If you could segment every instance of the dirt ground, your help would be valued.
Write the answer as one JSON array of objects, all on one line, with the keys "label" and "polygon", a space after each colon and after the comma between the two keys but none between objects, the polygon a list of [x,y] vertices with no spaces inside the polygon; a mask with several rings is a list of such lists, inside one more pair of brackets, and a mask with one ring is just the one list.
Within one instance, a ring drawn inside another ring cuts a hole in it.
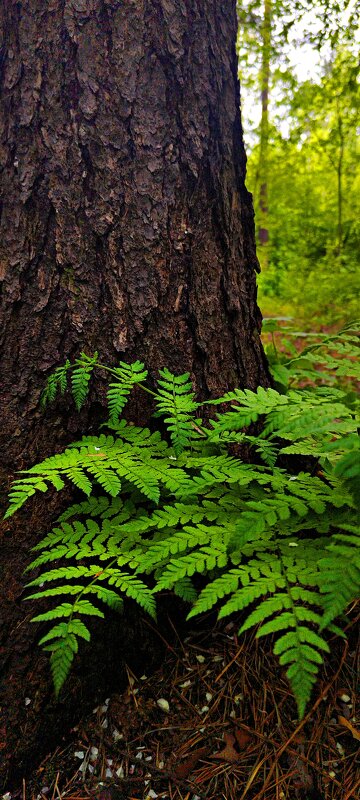
[{"label": "dirt ground", "polygon": [[[166,798],[170,800],[337,800],[354,800],[359,797],[360,777],[359,741],[360,729],[356,699],[359,651],[357,636],[357,611],[355,607],[350,618],[348,643],[334,639],[331,645],[331,657],[322,672],[314,693],[314,702],[301,724],[297,722],[295,704],[276,660],[271,654],[269,644],[257,641],[250,633],[238,640],[236,623],[214,627],[212,619],[204,620],[202,630],[189,630],[185,636],[178,635],[174,621],[169,622],[170,635],[167,640],[149,623],[143,623],[159,641],[164,654],[162,665],[154,669],[152,658],[143,661],[143,674],[126,667],[126,689],[110,692],[63,735],[61,727],[56,730],[57,746],[51,746],[41,759],[34,758],[33,766],[5,792],[5,800],[139,800]],[[35,699],[28,698],[27,713],[31,713]],[[43,731],[45,739],[51,731]]]}]

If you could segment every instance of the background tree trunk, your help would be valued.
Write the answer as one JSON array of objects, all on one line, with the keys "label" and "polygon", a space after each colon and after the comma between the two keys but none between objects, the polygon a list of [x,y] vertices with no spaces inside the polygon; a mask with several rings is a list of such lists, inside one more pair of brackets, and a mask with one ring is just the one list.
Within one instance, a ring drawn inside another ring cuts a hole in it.
[{"label": "background tree trunk", "polygon": [[[68,356],[98,349],[103,360],[143,358],[152,371],[166,365],[176,371],[189,370],[202,397],[239,385],[253,387],[269,383],[267,369],[259,338],[260,316],[256,303],[255,272],[257,266],[251,198],[244,186],[245,159],[240,118],[235,47],[236,27],[235,0],[48,0],[3,0],[0,11],[0,164],[1,174],[0,273],[3,288],[1,317],[2,457],[4,468],[23,468],[79,433],[90,420],[60,408],[45,417],[39,410],[39,396],[48,372]],[[6,635],[11,639],[3,675],[7,686],[3,708],[13,705],[20,689],[30,697],[34,681],[33,629],[24,623],[25,611],[20,605],[21,576],[30,545],[43,521],[45,507],[38,506],[32,524],[27,514],[15,521],[14,537],[3,541],[2,576],[6,617],[1,645]],[[3,762],[5,771],[21,724],[32,728],[34,742],[43,722],[47,699],[45,688],[36,684],[38,703],[32,717],[21,695],[19,717],[13,717],[3,740]],[[16,750],[17,764],[25,763],[23,751]]]},{"label": "background tree trunk", "polygon": [[261,96],[261,112],[258,171],[257,176],[257,182],[259,186],[258,203],[259,212],[258,229],[258,239],[261,250],[260,260],[262,269],[266,271],[269,261],[269,224],[268,201],[268,179],[269,175],[268,162],[269,136],[269,102],[271,59],[272,15],[272,0],[264,0],[264,15],[262,27],[262,57],[260,78]]}]

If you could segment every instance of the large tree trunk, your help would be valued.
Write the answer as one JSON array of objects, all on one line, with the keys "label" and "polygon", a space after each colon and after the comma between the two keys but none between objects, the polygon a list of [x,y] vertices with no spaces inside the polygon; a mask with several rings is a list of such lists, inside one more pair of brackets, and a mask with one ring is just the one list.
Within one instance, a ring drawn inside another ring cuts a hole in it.
[{"label": "large tree trunk", "polygon": [[[0,159],[1,173],[0,272],[3,289],[1,320],[2,440],[3,467],[22,468],[78,433],[79,419],[63,409],[45,417],[39,412],[39,397],[47,372],[70,355],[99,350],[103,360],[143,358],[151,370],[164,365],[181,372],[188,368],[202,397],[238,385],[253,387],[268,384],[267,369],[259,338],[260,316],[256,303],[255,272],[257,266],[251,198],[244,185],[245,161],[240,118],[235,49],[236,23],[235,0],[44,0],[2,0],[0,12]],[[33,535],[27,522],[27,532],[19,523],[3,552],[3,582],[8,612],[6,632],[12,639],[4,674],[13,693],[6,696],[6,704],[13,703],[20,680],[25,692],[34,672],[32,641],[22,642],[25,612],[17,601],[21,591],[21,576]],[[5,769],[20,720],[13,718],[3,747]],[[41,724],[45,700],[41,700],[31,725]]]}]

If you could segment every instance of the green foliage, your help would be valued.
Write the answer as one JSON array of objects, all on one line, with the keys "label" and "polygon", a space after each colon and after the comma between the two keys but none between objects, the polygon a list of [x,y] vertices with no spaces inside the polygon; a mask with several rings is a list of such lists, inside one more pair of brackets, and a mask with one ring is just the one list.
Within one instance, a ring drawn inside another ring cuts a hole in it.
[{"label": "green foliage", "polygon": [[141,362],[137,361],[131,365],[121,362],[119,367],[114,369],[113,372],[117,378],[116,382],[110,383],[107,395],[110,421],[116,423],[126,404],[129,395],[133,387],[136,383],[140,383],[147,378],[147,372]]},{"label": "green foliage", "polygon": [[[96,358],[83,357],[55,371],[48,381],[47,399],[53,399],[57,386],[65,391],[65,376],[71,369],[76,376],[75,401],[79,407],[92,370],[104,369],[117,379],[109,389],[110,433],[84,437],[64,451],[23,472],[13,484],[7,516],[11,515],[38,491],[59,490],[70,481],[86,498],[66,509],[52,529],[35,548],[35,558],[28,568],[37,572],[29,584],[30,598],[56,602],[33,620],[50,625],[40,642],[49,651],[56,693],[60,692],[82,639],[90,640],[87,618],[104,616],[104,606],[121,610],[123,596],[136,601],[146,612],[155,615],[155,594],[171,590],[191,605],[189,618],[216,607],[220,619],[234,613],[240,617],[240,633],[256,625],[258,636],[272,635],[280,664],[285,668],[302,717],[325,652],[328,652],[327,631],[338,631],[333,622],[358,595],[360,586],[360,529],[353,523],[357,510],[360,465],[355,396],[343,376],[355,373],[356,338],[354,325],[339,334],[310,340],[300,355],[290,344],[290,352],[277,356],[275,323],[268,323],[273,339],[269,350],[277,389],[236,389],[215,400],[207,401],[205,418],[199,418],[201,404],[195,401],[188,374],[177,377],[162,369],[154,397],[155,415],[164,417],[166,437],[118,419],[133,385],[143,386],[146,373],[141,362],[116,368],[101,366]],[[241,458],[242,448],[253,455],[251,464]]]},{"label": "green foliage", "polygon": [[192,391],[192,385],[189,381],[190,375],[186,373],[180,376],[175,376],[166,368],[159,371],[160,377],[158,381],[158,389],[156,398],[157,408],[159,415],[163,416],[174,447],[174,451],[177,457],[184,450],[189,443],[193,435],[192,421],[193,413],[197,409],[199,404],[194,401],[194,394]]},{"label": "green foliage", "polygon": [[[311,325],[339,323],[358,315],[360,286],[359,257],[360,182],[358,132],[360,117],[360,94],[358,48],[353,31],[359,23],[358,4],[331,2],[316,3],[310,15],[303,2],[269,2],[271,37],[268,43],[265,36],[264,4],[257,0],[243,0],[239,5],[239,70],[241,79],[244,128],[248,146],[248,185],[254,196],[255,216],[259,242],[258,254],[262,269],[259,281],[261,307],[273,314],[280,308],[292,309],[297,318],[309,320]],[[259,122],[265,62],[268,76],[267,101],[269,120]],[[266,227],[269,239],[263,247],[260,229]],[[309,69],[305,71],[303,65],[308,62]],[[298,56],[304,46],[304,56]]]}]

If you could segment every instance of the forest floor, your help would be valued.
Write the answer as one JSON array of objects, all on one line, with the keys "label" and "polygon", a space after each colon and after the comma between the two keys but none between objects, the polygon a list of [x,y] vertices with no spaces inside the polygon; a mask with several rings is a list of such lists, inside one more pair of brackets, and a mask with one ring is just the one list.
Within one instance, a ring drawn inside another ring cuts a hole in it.
[{"label": "forest floor", "polygon": [[151,675],[135,675],[128,669],[128,687],[121,695],[113,694],[77,724],[54,752],[48,754],[16,793],[4,795],[5,800],[150,800],[157,798],[172,800],[350,800],[358,797],[360,784],[359,731],[356,721],[356,678],[359,673],[360,648],[357,634],[358,608],[353,608],[348,627],[348,643],[335,637],[331,645],[331,653],[314,691],[314,703],[300,724],[297,720],[295,705],[286,681],[268,645],[248,634],[238,639],[234,623],[193,631],[182,641],[175,631],[174,643],[166,643],[166,656],[161,666]]}]

